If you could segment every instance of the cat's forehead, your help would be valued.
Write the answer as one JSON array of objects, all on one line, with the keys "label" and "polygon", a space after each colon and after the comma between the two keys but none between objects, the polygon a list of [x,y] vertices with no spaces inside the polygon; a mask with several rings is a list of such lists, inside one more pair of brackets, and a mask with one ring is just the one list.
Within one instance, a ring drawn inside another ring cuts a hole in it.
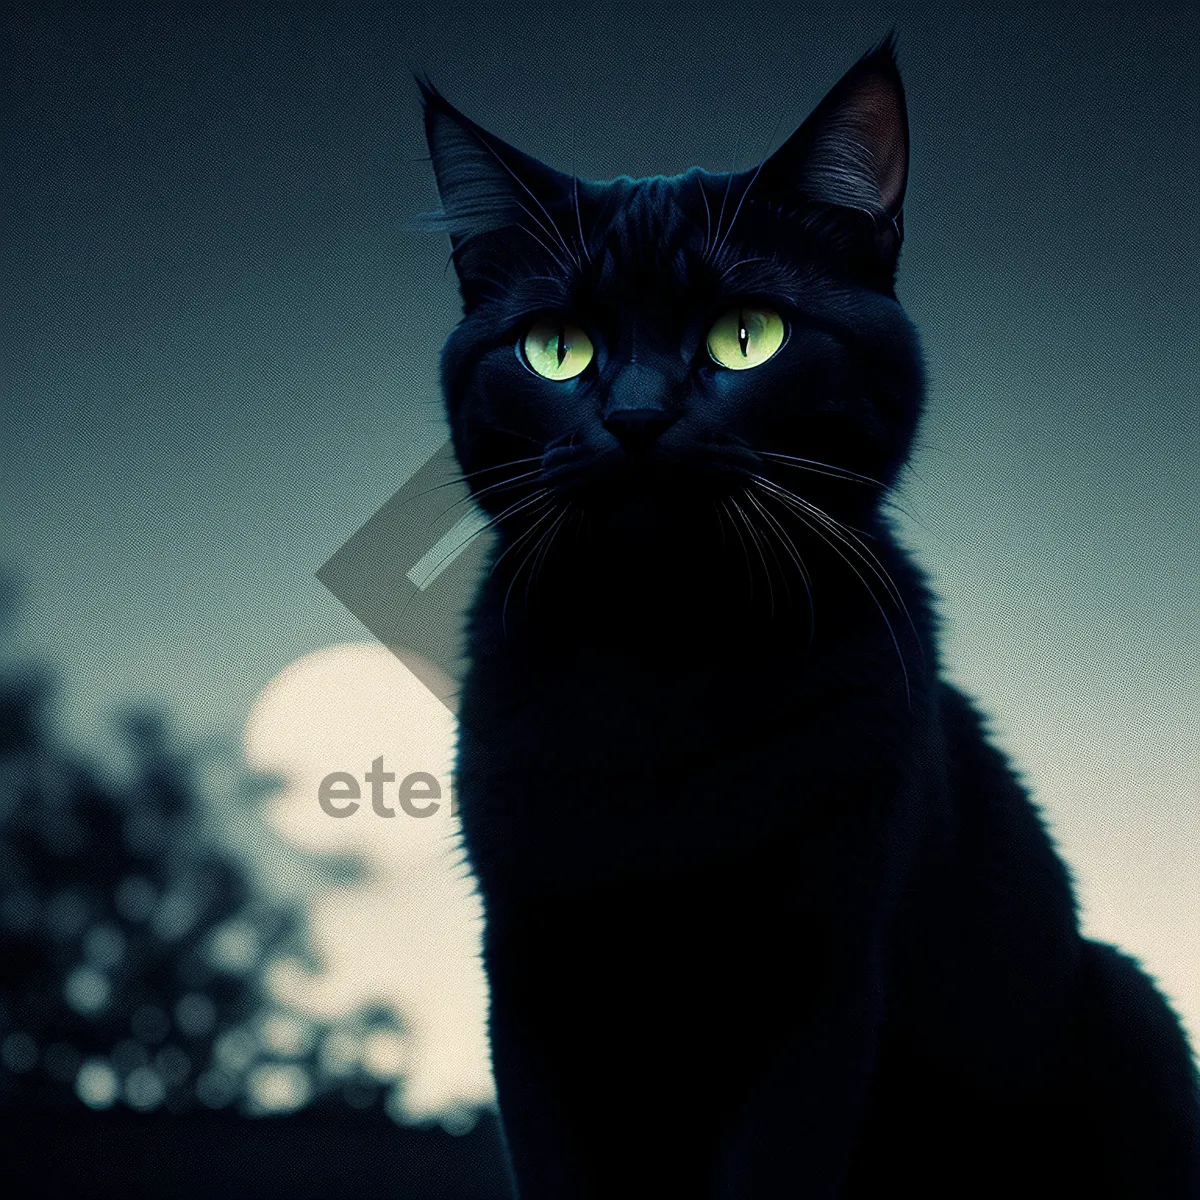
[{"label": "cat's forehead", "polygon": [[668,338],[699,313],[706,312],[724,295],[742,291],[790,295],[802,274],[789,256],[777,222],[766,222],[747,200],[747,179],[694,168],[680,175],[573,182],[574,186],[553,205],[541,209],[537,223],[527,211],[509,238],[509,247],[536,245],[535,252],[509,256],[504,290],[493,294],[497,308],[516,320],[537,309],[587,310],[617,326],[661,327]]},{"label": "cat's forehead", "polygon": [[658,267],[679,257],[702,254],[705,229],[704,215],[709,205],[703,184],[695,170],[684,175],[618,179],[588,185],[591,194],[584,203],[592,218],[592,229],[582,231],[589,243],[596,244],[616,268],[627,271],[643,267]]},{"label": "cat's forehead", "polygon": [[655,296],[690,291],[707,272],[706,252],[710,247],[715,216],[704,185],[695,171],[683,175],[620,179],[592,185],[589,201],[581,204],[579,215],[588,258],[583,277],[585,285],[601,295],[619,294],[628,302],[631,288],[648,300]]}]

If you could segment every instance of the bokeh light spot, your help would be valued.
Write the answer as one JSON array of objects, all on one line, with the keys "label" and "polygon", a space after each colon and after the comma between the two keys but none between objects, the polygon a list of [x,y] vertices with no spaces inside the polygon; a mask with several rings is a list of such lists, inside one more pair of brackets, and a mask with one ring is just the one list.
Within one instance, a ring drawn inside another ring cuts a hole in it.
[{"label": "bokeh light spot", "polygon": [[116,1099],[119,1091],[119,1080],[116,1073],[109,1064],[102,1059],[95,1058],[85,1061],[81,1066],[75,1081],[75,1091],[80,1100],[92,1109],[106,1109],[112,1106]]},{"label": "bokeh light spot", "polygon": [[108,978],[91,966],[78,966],[69,973],[64,983],[64,997],[69,1005],[81,1015],[92,1016],[101,1012],[109,1001],[111,989]]},{"label": "bokeh light spot", "polygon": [[118,912],[127,920],[138,923],[148,920],[154,909],[157,899],[157,892],[152,883],[141,876],[128,876],[119,883],[114,899]]},{"label": "bokeh light spot", "polygon": [[9,1070],[15,1073],[29,1072],[37,1064],[38,1049],[34,1039],[24,1032],[15,1032],[7,1036],[0,1048],[0,1059]]},{"label": "bokeh light spot", "polygon": [[207,1107],[216,1109],[230,1105],[237,1092],[237,1084],[235,1078],[228,1072],[216,1069],[205,1072],[196,1081],[196,1093],[199,1100]]},{"label": "bokeh light spot", "polygon": [[307,1073],[299,1065],[272,1063],[259,1066],[249,1074],[247,1091],[252,1108],[259,1113],[279,1113],[293,1111],[303,1106],[311,1096],[311,1084]]},{"label": "bokeh light spot", "polygon": [[216,1007],[209,997],[201,993],[186,993],[177,1003],[175,1009],[175,1021],[180,1031],[190,1037],[203,1037],[211,1032],[216,1022]]},{"label": "bokeh light spot", "polygon": [[119,963],[124,955],[126,947],[126,940],[121,928],[111,923],[105,922],[96,925],[88,932],[84,945],[84,952],[91,965],[101,969],[111,969]]},{"label": "bokeh light spot", "polygon": [[128,1104],[139,1111],[150,1111],[158,1107],[165,1098],[166,1090],[161,1078],[155,1070],[148,1066],[135,1068],[125,1081],[125,1097]]}]

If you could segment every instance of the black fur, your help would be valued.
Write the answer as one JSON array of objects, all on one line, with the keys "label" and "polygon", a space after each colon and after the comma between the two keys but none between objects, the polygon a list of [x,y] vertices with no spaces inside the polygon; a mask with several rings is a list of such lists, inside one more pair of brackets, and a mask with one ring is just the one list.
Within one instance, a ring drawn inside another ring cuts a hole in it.
[{"label": "black fur", "polygon": [[[485,905],[493,1062],[515,1180],[523,1200],[587,1197],[1132,1197],[1174,1200],[1200,1196],[1200,1116],[1194,1067],[1177,1019],[1131,959],[1080,937],[1070,883],[1032,804],[966,698],[939,678],[935,622],[923,580],[897,544],[881,507],[909,452],[924,390],[917,336],[893,294],[909,145],[903,93],[889,41],[861,59],[781,149],[754,171],[591,183],[561,175],[482,131],[423,83],[427,131],[466,312],[443,350],[443,381],[457,454],[499,538],[471,617],[458,768],[463,832]],[[775,357],[754,370],[728,371],[707,357],[704,335],[723,308],[748,297],[785,315],[789,337]],[[566,312],[588,332],[597,356],[576,380],[555,383],[533,374],[514,349],[534,317]],[[648,417],[657,438],[623,442],[622,424]]]}]

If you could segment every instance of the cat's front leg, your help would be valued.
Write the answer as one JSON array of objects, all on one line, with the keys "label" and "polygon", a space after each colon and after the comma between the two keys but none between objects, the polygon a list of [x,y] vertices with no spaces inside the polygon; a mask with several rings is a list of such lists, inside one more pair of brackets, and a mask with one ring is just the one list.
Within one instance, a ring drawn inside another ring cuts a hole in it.
[{"label": "cat's front leg", "polygon": [[835,1200],[843,1194],[868,1101],[883,1024],[882,989],[869,983],[847,991],[802,1027],[773,1060],[740,1109],[738,1118],[722,1151],[713,1198],[719,1200],[778,1200],[802,1197],[806,1200]]},{"label": "cat's front leg", "polygon": [[547,1046],[531,1023],[531,1011],[523,996],[504,979],[493,972],[489,1026],[492,1063],[514,1197],[524,1200],[580,1200],[593,1196],[594,1168],[589,1166],[579,1144],[578,1131],[572,1129],[569,1107],[565,1106],[558,1075],[563,1063],[547,1061]]}]

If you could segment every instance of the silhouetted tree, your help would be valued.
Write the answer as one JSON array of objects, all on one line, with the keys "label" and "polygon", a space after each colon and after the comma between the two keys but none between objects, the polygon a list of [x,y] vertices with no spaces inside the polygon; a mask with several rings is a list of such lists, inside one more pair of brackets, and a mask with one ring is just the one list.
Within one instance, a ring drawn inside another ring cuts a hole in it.
[{"label": "silhouetted tree", "polygon": [[[400,1024],[391,1009],[367,1009],[341,1021],[319,1022],[276,1003],[266,984],[266,970],[279,956],[310,958],[300,911],[267,900],[205,828],[196,754],[176,742],[165,716],[146,708],[128,711],[119,722],[119,737],[133,762],[132,776],[118,787],[104,783],[94,769],[59,743],[48,717],[54,685],[48,672],[31,670],[0,678],[0,1106],[125,1105],[140,1111],[235,1107],[247,1113],[285,1111],[309,1104],[378,1107],[398,1074]],[[242,788],[248,795],[269,792],[272,781],[246,773]]]}]

